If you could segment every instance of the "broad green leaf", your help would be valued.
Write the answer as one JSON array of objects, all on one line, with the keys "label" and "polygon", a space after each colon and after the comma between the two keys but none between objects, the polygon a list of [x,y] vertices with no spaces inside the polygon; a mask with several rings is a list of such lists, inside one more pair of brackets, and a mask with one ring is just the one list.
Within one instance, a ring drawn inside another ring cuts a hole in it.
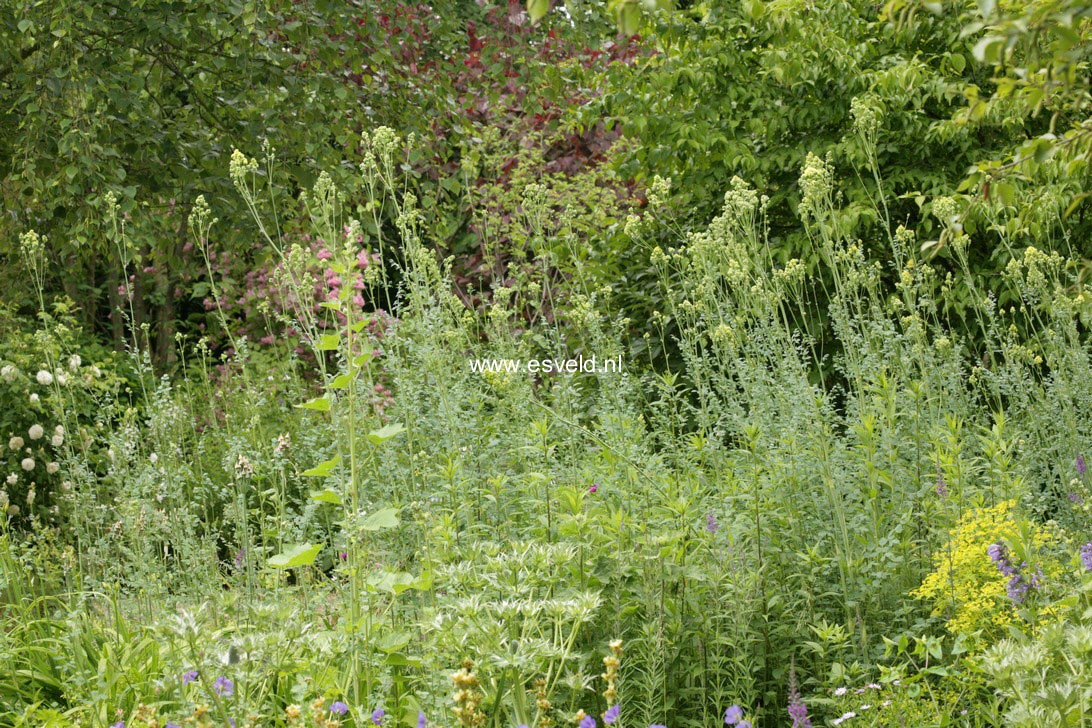
[{"label": "broad green leaf", "polygon": [[329,397],[324,395],[295,406],[300,408],[324,412],[329,412],[331,408],[331,401]]},{"label": "broad green leaf", "polygon": [[394,528],[400,524],[399,509],[395,508],[386,508],[375,512],[370,515],[361,523],[360,528],[367,531],[374,531]]},{"label": "broad green leaf", "polygon": [[310,499],[315,501],[338,505],[342,505],[342,498],[337,492],[330,488],[327,488],[321,491],[315,491],[310,494]]},{"label": "broad green leaf", "polygon": [[404,431],[405,427],[399,423],[391,423],[379,429],[368,433],[367,438],[372,444],[379,445],[394,437]]},{"label": "broad green leaf", "polygon": [[321,545],[313,545],[309,542],[290,547],[281,553],[275,555],[268,560],[268,566],[282,569],[306,566],[313,564],[322,547]]},{"label": "broad green leaf", "polygon": [[312,468],[301,473],[302,476],[309,477],[325,477],[331,475],[333,471],[341,461],[341,456],[336,456],[319,464]]},{"label": "broad green leaf", "polygon": [[549,0],[527,0],[527,12],[533,24],[546,15],[549,10],[550,6]]},{"label": "broad green leaf", "polygon": [[322,335],[316,344],[316,348],[321,351],[336,351],[340,344],[340,336],[335,333],[328,333]]},{"label": "broad green leaf", "polygon": [[332,380],[329,386],[329,389],[342,389],[347,388],[351,380],[350,374],[340,374]]}]

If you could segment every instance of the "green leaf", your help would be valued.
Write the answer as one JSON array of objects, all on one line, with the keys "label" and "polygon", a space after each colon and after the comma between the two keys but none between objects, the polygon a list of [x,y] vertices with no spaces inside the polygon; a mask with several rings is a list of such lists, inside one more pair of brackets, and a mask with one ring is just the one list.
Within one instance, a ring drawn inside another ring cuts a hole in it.
[{"label": "green leaf", "polygon": [[299,408],[325,412],[329,412],[331,408],[331,401],[329,397],[325,395],[295,406]]},{"label": "green leaf", "polygon": [[33,22],[28,19],[24,19],[19,21],[17,25],[19,31],[23,33],[27,33],[29,29],[33,27]]},{"label": "green leaf", "polygon": [[336,456],[319,464],[312,468],[301,473],[302,476],[309,477],[325,477],[331,475],[334,469],[341,461],[341,456]]},{"label": "green leaf", "polygon": [[392,423],[371,432],[366,437],[373,445],[379,445],[394,437],[404,431],[405,427],[399,423]]},{"label": "green leaf", "polygon": [[341,497],[337,492],[330,488],[327,488],[321,491],[312,492],[310,495],[310,499],[315,501],[337,505],[342,505],[342,501]]},{"label": "green leaf", "polygon": [[532,23],[536,23],[547,14],[550,8],[550,4],[549,0],[527,0],[527,11]]},{"label": "green leaf", "polygon": [[340,344],[340,336],[335,333],[328,333],[321,336],[316,344],[316,348],[321,351],[336,351]]},{"label": "green leaf", "polygon": [[347,388],[351,380],[350,374],[340,374],[331,381],[328,388],[331,389],[342,389]]},{"label": "green leaf", "polygon": [[290,547],[281,553],[275,555],[268,560],[268,565],[275,568],[284,569],[312,565],[321,549],[322,545],[313,545],[309,542]]},{"label": "green leaf", "polygon": [[628,1],[621,4],[617,9],[617,23],[619,30],[622,34],[627,36],[635,34],[640,29],[641,9],[635,2]]},{"label": "green leaf", "polygon": [[367,531],[374,531],[395,528],[400,524],[399,509],[395,508],[386,508],[375,512],[369,516],[361,523],[360,528]]}]

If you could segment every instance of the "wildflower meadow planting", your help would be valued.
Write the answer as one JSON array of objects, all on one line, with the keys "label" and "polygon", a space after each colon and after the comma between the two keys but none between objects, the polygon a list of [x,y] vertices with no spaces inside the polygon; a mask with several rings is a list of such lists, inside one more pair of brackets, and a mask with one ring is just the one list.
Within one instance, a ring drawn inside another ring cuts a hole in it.
[{"label": "wildflower meadow planting", "polygon": [[946,2],[831,0],[325,2],[321,0],[0,3],[0,623],[0,727],[664,728],[1092,726],[1092,219],[1089,215],[1092,7],[1084,0]]}]

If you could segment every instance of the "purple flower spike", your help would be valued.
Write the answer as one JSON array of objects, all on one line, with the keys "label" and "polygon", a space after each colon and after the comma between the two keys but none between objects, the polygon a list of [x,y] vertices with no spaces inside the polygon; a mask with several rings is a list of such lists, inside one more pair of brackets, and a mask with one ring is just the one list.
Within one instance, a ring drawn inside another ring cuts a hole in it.
[{"label": "purple flower spike", "polygon": [[419,711],[417,722],[417,728],[426,728],[428,722],[425,714],[423,711]]},{"label": "purple flower spike", "polygon": [[621,709],[620,704],[615,704],[607,710],[603,717],[604,724],[611,725],[616,722],[620,714]]},{"label": "purple flower spike", "polygon": [[733,705],[726,709],[724,719],[725,725],[736,726],[743,718],[743,711],[741,707],[737,705]]},{"label": "purple flower spike", "polygon": [[330,705],[329,711],[333,714],[339,715],[343,715],[348,712],[348,708],[347,704],[341,701],[336,701]]},{"label": "purple flower spike", "polygon": [[234,692],[234,686],[233,681],[224,676],[220,676],[216,680],[213,687],[217,694],[222,697],[231,697]]},{"label": "purple flower spike", "polygon": [[938,472],[937,478],[934,490],[941,499],[946,498],[948,494],[948,488],[942,474]]},{"label": "purple flower spike", "polygon": [[1092,571],[1092,541],[1082,546],[1080,550],[1080,559],[1083,567],[1088,571]]},{"label": "purple flower spike", "polygon": [[1082,453],[1076,456],[1076,469],[1079,475],[1082,477],[1086,474],[1087,468],[1085,460]]},{"label": "purple flower spike", "polygon": [[385,711],[381,708],[376,708],[378,709],[374,710],[371,716],[371,720],[374,725],[380,726],[385,715]]},{"label": "purple flower spike", "polygon": [[706,531],[711,534],[716,534],[719,528],[719,525],[715,516],[711,511],[707,516],[706,523]]}]

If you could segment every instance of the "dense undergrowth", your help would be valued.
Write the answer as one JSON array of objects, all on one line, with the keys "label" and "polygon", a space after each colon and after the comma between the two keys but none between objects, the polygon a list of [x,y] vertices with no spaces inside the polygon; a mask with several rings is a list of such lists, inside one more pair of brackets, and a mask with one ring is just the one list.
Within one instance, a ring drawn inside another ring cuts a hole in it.
[{"label": "dense undergrowth", "polygon": [[[1074,262],[1005,234],[1003,203],[984,201],[982,212],[1011,254],[1001,289],[980,290],[966,261],[967,236],[942,212],[955,270],[943,273],[923,258],[913,232],[884,217],[882,237],[864,242],[842,232],[835,174],[827,162],[811,155],[800,174],[799,225],[823,263],[821,276],[771,255],[764,194],[735,178],[709,226],[660,243],[669,182],[656,180],[642,216],[631,215],[624,231],[655,267],[663,307],[647,323],[680,363],[660,369],[632,355],[654,347],[632,340],[611,288],[555,275],[550,255],[580,246],[581,222],[530,182],[518,206],[536,256],[491,290],[491,306],[471,307],[452,292],[451,265],[422,234],[422,211],[400,180],[403,140],[384,128],[362,140],[363,220],[349,217],[343,195],[325,175],[300,201],[301,222],[286,232],[261,162],[235,153],[230,177],[278,262],[269,283],[281,304],[263,309],[288,335],[272,349],[254,353],[241,335],[227,360],[180,337],[178,376],[156,378],[138,328],[125,358],[88,345],[63,307],[42,305],[36,327],[5,342],[2,375],[8,477],[3,491],[0,722],[5,725],[461,725],[465,726],[638,725],[1083,725],[1092,711],[1092,599],[1087,422],[1092,409],[1089,325],[1092,297]],[[471,362],[580,357],[623,361],[619,372],[535,375]],[[218,221],[201,197],[188,221],[194,246],[210,259]],[[970,312],[954,326],[945,303],[955,289],[972,293]],[[29,233],[20,242],[28,271],[43,267],[42,240]],[[115,245],[129,246],[126,219],[114,211],[107,222]],[[820,300],[829,306],[826,317],[804,317]],[[889,268],[865,254],[882,245]]]}]

